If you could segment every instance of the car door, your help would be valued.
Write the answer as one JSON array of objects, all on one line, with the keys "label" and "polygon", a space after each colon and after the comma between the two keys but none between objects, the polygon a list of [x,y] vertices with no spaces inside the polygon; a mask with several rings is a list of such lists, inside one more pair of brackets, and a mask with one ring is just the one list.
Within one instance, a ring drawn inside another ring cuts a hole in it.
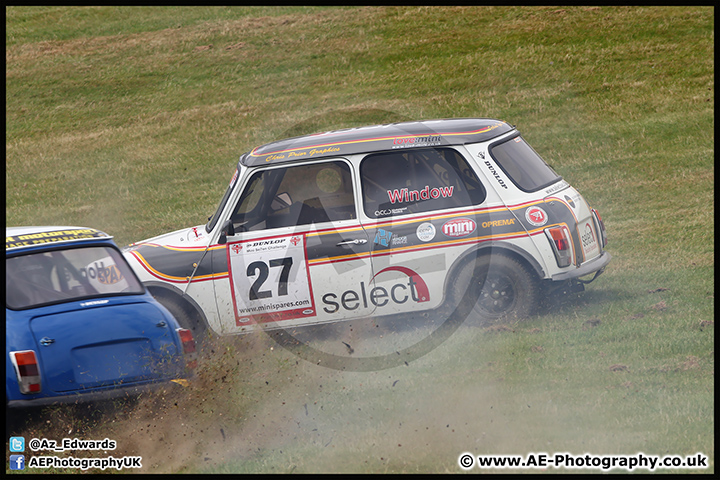
[{"label": "car door", "polygon": [[365,227],[372,236],[372,251],[376,296],[381,295],[382,303],[378,303],[376,315],[415,312],[432,309],[441,305],[445,297],[445,286],[451,282],[448,276],[450,269],[466,251],[484,239],[479,226],[485,216],[478,207],[486,200],[486,190],[465,159],[457,150],[449,148],[411,148],[369,154],[362,159],[359,170],[362,184],[362,196]]},{"label": "car door", "polygon": [[228,277],[214,280],[217,303],[225,334],[263,327],[282,327],[326,322],[371,315],[375,308],[369,296],[373,282],[370,241],[358,218],[351,165],[344,160],[328,160],[296,165],[283,165],[256,170],[250,176],[232,213],[233,230],[227,237],[223,258],[216,253],[213,257],[214,270],[227,268]]}]

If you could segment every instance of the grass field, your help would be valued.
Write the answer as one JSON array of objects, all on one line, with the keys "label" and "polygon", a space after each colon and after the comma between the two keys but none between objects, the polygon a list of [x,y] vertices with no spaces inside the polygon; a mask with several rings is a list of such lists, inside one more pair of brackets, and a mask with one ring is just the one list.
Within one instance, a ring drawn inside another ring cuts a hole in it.
[{"label": "grass field", "polygon": [[108,231],[122,245],[172,230],[204,223],[221,197],[240,154],[261,143],[299,134],[377,123],[451,117],[492,117],[514,123],[538,152],[604,216],[613,260],[606,272],[581,295],[534,319],[498,329],[463,329],[435,350],[406,366],[372,372],[342,372],[311,364],[262,339],[220,339],[196,384],[106,415],[54,408],[16,434],[62,439],[69,429],[86,439],[116,438],[120,447],[114,455],[142,455],[145,472],[461,472],[457,462],[460,453],[525,455],[531,453],[690,455],[700,452],[710,457],[708,472],[714,472],[714,13],[713,7],[6,7],[6,225],[81,225]]}]

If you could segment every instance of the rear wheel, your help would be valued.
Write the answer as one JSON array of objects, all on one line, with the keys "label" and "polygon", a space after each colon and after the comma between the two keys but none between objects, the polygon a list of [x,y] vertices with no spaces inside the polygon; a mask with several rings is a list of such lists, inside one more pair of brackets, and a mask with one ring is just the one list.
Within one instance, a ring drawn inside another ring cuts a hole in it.
[{"label": "rear wheel", "polygon": [[524,263],[514,258],[500,254],[487,255],[478,259],[478,263],[475,273],[475,278],[484,279],[478,300],[474,307],[475,313],[485,322],[495,323],[499,320],[523,319],[534,314],[538,311],[540,298],[541,286],[536,274]]},{"label": "rear wheel", "polygon": [[[448,307],[458,306],[471,324],[480,325],[496,324],[512,320],[525,318],[538,312],[541,295],[541,285],[539,279],[533,270],[520,260],[503,254],[482,254],[476,258],[471,256],[463,260],[463,265],[453,276],[454,280],[448,292]],[[468,302],[473,305],[468,307]]]},{"label": "rear wheel", "polygon": [[197,313],[188,312],[188,308],[176,301],[164,295],[156,295],[155,292],[152,292],[156,299],[174,316],[181,328],[191,330],[193,338],[198,345],[200,346],[208,333],[206,326]]}]

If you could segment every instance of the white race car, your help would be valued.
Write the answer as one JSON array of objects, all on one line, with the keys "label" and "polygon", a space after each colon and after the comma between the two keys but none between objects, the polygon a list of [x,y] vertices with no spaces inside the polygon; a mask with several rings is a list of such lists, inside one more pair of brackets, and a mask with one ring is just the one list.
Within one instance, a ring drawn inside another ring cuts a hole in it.
[{"label": "white race car", "polygon": [[266,144],[242,155],[225,194],[207,223],[131,244],[124,253],[149,291],[198,337],[208,329],[218,334],[237,334],[261,328],[282,328],[437,309],[471,300],[474,314],[489,319],[532,315],[545,291],[582,285],[580,277],[597,276],[610,261],[604,225],[598,213],[530,147],[513,125],[494,119],[451,119],[372,126],[309,135]]}]

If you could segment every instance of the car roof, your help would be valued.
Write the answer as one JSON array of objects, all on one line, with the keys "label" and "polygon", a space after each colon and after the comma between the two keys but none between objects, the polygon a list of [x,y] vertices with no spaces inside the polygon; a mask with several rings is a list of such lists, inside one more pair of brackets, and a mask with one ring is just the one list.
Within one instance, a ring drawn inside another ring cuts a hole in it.
[{"label": "car roof", "polygon": [[419,147],[454,145],[483,142],[513,130],[514,126],[500,120],[483,118],[462,118],[396,123],[333,131],[291,138],[270,143],[256,148],[240,157],[240,164],[249,167],[333,156],[339,156],[370,152]]},{"label": "car roof", "polygon": [[6,251],[34,246],[40,246],[53,245],[62,243],[104,239],[112,239],[113,237],[99,230],[91,228],[70,226],[23,226],[21,227],[6,227]]}]

